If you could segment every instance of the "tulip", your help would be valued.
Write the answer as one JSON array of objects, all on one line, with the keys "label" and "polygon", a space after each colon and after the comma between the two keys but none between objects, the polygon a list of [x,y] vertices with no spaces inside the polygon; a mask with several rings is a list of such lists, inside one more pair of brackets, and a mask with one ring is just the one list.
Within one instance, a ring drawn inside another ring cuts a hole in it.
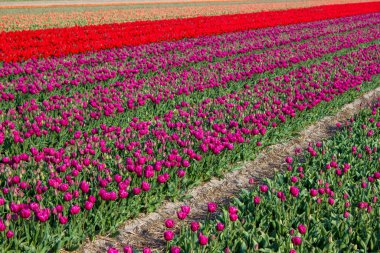
[{"label": "tulip", "polygon": [[200,228],[200,224],[199,223],[194,221],[195,222],[191,222],[190,227],[193,232],[195,232]]},{"label": "tulip", "polygon": [[180,178],[184,177],[186,174],[187,173],[183,170],[178,170],[177,172],[177,176]]},{"label": "tulip", "polygon": [[170,219],[166,219],[168,220],[165,220],[165,226],[168,228],[173,228],[175,224],[174,220]]},{"label": "tulip", "polygon": [[166,241],[170,241],[173,240],[174,236],[174,232],[169,230],[168,230],[164,232],[164,238]]},{"label": "tulip", "polygon": [[220,222],[219,221],[216,225],[216,230],[219,231],[219,232],[224,230],[224,224]]},{"label": "tulip", "polygon": [[299,196],[299,189],[297,187],[293,186],[290,187],[290,192],[292,196],[297,197]]},{"label": "tulip", "polygon": [[316,189],[310,189],[310,196],[313,197],[317,196],[318,192]]},{"label": "tulip", "polygon": [[291,240],[293,244],[293,245],[298,246],[296,245],[301,245],[302,241],[303,240],[299,237],[295,236],[296,237],[292,237]]},{"label": "tulip", "polygon": [[118,253],[119,252],[116,248],[110,247],[107,251],[107,253]]},{"label": "tulip", "polygon": [[151,253],[151,249],[147,247],[144,247],[143,249],[143,253]]},{"label": "tulip", "polygon": [[208,212],[213,213],[215,212],[217,208],[217,204],[213,202],[209,202],[208,205]]},{"label": "tulip", "polygon": [[177,211],[177,215],[178,219],[182,220],[186,219],[187,215],[188,214],[182,211],[178,212]]},{"label": "tulip", "polygon": [[20,216],[24,219],[26,219],[30,217],[31,213],[30,209],[25,209],[25,208],[20,211]]},{"label": "tulip", "polygon": [[123,252],[126,253],[133,253],[133,248],[130,246],[126,246],[123,248]]},{"label": "tulip", "polygon": [[190,206],[189,206],[183,205],[185,206],[181,206],[181,211],[187,214],[191,213],[190,212]]},{"label": "tulip", "polygon": [[14,236],[14,232],[12,230],[8,230],[6,233],[6,237],[9,239],[13,237]]},{"label": "tulip", "polygon": [[147,182],[143,181],[141,184],[141,189],[146,192],[150,190],[150,184]]},{"label": "tulip", "polygon": [[181,248],[177,246],[172,246],[170,249],[170,253],[180,253],[181,252]]},{"label": "tulip", "polygon": [[1,220],[0,222],[0,232],[2,232],[6,230],[6,226]]},{"label": "tulip", "polygon": [[198,237],[198,241],[200,245],[204,246],[205,245],[208,243],[208,237],[204,235],[201,233],[200,233]]},{"label": "tulip", "polygon": [[59,219],[60,224],[64,225],[65,224],[68,222],[68,217],[62,216],[60,216]]},{"label": "tulip", "polygon": [[302,235],[306,233],[307,229],[305,225],[301,224],[297,227],[299,229],[297,230],[301,233],[299,234],[303,234]]},{"label": "tulip", "polygon": [[70,209],[70,213],[73,215],[75,215],[79,213],[80,211],[80,207],[76,205],[73,205]]},{"label": "tulip", "polygon": [[268,191],[268,186],[266,185],[261,185],[260,187],[260,191],[265,193],[266,192]]},{"label": "tulip", "polygon": [[229,212],[229,214],[236,214],[238,211],[237,207],[233,206],[230,206],[228,210]]},{"label": "tulip", "polygon": [[92,202],[88,201],[86,201],[84,207],[86,210],[91,210],[92,209],[94,204]]},{"label": "tulip", "polygon": [[235,221],[238,219],[238,215],[236,214],[230,214],[229,217],[230,217],[230,221],[234,222]]},{"label": "tulip", "polygon": [[285,159],[286,163],[291,164],[293,161],[292,157],[288,157]]},{"label": "tulip", "polygon": [[257,206],[260,202],[260,197],[259,196],[255,196],[254,198],[254,202]]}]

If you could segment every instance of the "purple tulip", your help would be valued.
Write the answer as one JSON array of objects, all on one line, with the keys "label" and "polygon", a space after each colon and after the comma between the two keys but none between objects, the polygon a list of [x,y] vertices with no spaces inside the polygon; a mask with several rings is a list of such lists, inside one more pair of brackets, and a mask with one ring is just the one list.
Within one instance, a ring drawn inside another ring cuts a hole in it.
[{"label": "purple tulip", "polygon": [[261,200],[259,196],[255,196],[254,198],[254,202],[257,206],[259,204]]},{"label": "purple tulip", "polygon": [[198,237],[198,241],[201,246],[207,245],[208,241],[208,237],[204,235],[201,233],[200,233]]},{"label": "purple tulip", "polygon": [[27,209],[25,208],[20,211],[20,215],[23,219],[27,219],[31,216],[31,212],[30,209]]},{"label": "purple tulip", "polygon": [[190,227],[193,232],[195,232],[200,228],[200,224],[199,223],[194,221],[195,222],[191,222]]},{"label": "purple tulip", "polygon": [[143,249],[143,253],[151,253],[151,249],[147,247],[144,247]]},{"label": "purple tulip", "polygon": [[313,197],[317,196],[318,192],[316,189],[310,189],[310,196]]},{"label": "purple tulip", "polygon": [[293,186],[290,187],[290,192],[292,196],[297,197],[299,196],[299,189],[297,187]]},{"label": "purple tulip", "polygon": [[301,245],[302,241],[303,240],[299,237],[295,236],[296,237],[292,237],[291,240],[294,246],[295,245],[296,246]]},{"label": "purple tulip", "polygon": [[219,221],[216,225],[216,230],[219,231],[219,232],[224,230],[224,224],[220,222]]},{"label": "purple tulip", "polygon": [[14,236],[14,232],[12,230],[8,230],[6,233],[6,237],[9,239],[13,237]]},{"label": "purple tulip", "polygon": [[107,253],[119,253],[119,250],[115,248],[111,247],[109,249],[108,247]]},{"label": "purple tulip", "polygon": [[209,202],[208,205],[208,212],[213,213],[215,212],[217,208],[217,204],[213,202]]},{"label": "purple tulip", "polygon": [[80,211],[80,207],[77,205],[73,205],[70,209],[70,213],[73,215],[75,215],[79,213]]},{"label": "purple tulip", "polygon": [[173,240],[174,236],[174,232],[170,230],[168,230],[164,232],[164,238],[166,241],[170,241]]},{"label": "purple tulip", "polygon": [[260,187],[260,191],[265,193],[266,192],[268,191],[268,186],[266,185],[261,185]]},{"label": "purple tulip", "polygon": [[172,246],[170,249],[170,253],[180,253],[181,252],[181,248],[177,246]]},{"label": "purple tulip", "polygon": [[133,248],[130,246],[126,246],[123,248],[123,252],[126,253],[133,253]]},{"label": "purple tulip", "polygon": [[168,228],[172,228],[176,225],[175,224],[174,220],[170,219],[166,219],[168,220],[165,220],[165,226]]},{"label": "purple tulip", "polygon": [[301,224],[299,226],[298,224],[298,228],[297,226],[299,232],[301,233],[299,234],[303,234],[302,235],[306,233],[307,229],[305,225]]}]

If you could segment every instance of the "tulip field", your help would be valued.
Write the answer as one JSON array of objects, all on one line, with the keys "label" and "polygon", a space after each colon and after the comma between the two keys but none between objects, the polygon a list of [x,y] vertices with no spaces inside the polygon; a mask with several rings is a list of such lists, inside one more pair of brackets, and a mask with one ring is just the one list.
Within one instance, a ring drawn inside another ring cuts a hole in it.
[{"label": "tulip field", "polygon": [[[377,221],[380,211],[378,199],[380,190],[380,154],[379,150],[380,108],[380,96],[372,106],[344,122],[337,122],[338,132],[330,139],[324,142],[311,143],[305,151],[295,150],[294,157],[286,157],[287,172],[278,174],[272,179],[268,179],[252,191],[245,191],[229,206],[222,208],[221,213],[216,219],[208,219],[201,223],[194,221],[182,229],[180,235],[176,237],[172,231],[173,220],[166,220],[167,229],[164,234],[171,252],[252,252],[256,251],[265,252],[360,252],[379,252],[380,225]],[[208,203],[208,213],[214,213],[219,209],[215,203]],[[125,252],[129,252],[127,246]]]},{"label": "tulip field", "polygon": [[[79,251],[86,240],[115,233],[124,222],[156,210],[165,201],[177,201],[190,190],[215,177],[220,177],[229,172],[233,163],[255,159],[266,147],[291,138],[304,128],[331,114],[338,112],[343,105],[380,86],[380,2],[367,2],[217,16],[207,15],[188,18],[164,19],[78,26],[65,25],[25,30],[2,26],[0,34],[0,228],[1,252],[42,252]],[[174,229],[174,221],[167,220],[163,252],[352,252],[375,252],[380,250],[380,208],[378,202],[380,170],[379,155],[380,99],[353,118],[337,124],[339,130],[331,139],[313,144],[305,151],[297,150],[294,156],[286,159],[288,171],[266,180],[252,191],[244,190],[231,206],[222,207],[209,202],[209,212],[219,214]],[[185,220],[190,210],[186,205],[177,214],[178,220]],[[125,245],[124,252],[141,252],[132,245]],[[108,252],[119,252],[119,246],[109,247]],[[152,252],[147,244],[144,253]]]},{"label": "tulip field", "polygon": [[[116,4],[111,4],[100,6],[88,4],[87,5],[81,4],[79,8],[72,5],[66,6],[52,6],[49,8],[39,8],[33,7],[8,9],[0,7],[0,31],[35,30],[40,29],[79,26],[120,23],[138,21],[172,19],[231,14],[253,13],[254,12],[285,9],[307,7],[318,5],[332,4],[329,0],[293,1],[282,1],[255,0],[254,2],[247,0],[242,0],[237,3],[224,0],[210,1],[205,2],[199,1],[197,4],[194,0],[189,3],[184,2],[180,3],[157,3],[125,5]],[[346,0],[334,0],[335,4],[349,2]],[[366,0],[350,0],[353,2],[366,2]]]}]

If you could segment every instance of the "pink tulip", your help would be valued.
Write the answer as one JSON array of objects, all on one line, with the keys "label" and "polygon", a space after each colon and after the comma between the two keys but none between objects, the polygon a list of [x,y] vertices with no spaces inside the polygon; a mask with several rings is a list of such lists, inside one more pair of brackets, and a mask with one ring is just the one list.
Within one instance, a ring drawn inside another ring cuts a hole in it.
[{"label": "pink tulip", "polygon": [[6,237],[9,239],[13,237],[14,236],[14,232],[12,230],[8,230],[6,233]]},{"label": "pink tulip", "polygon": [[293,186],[290,187],[290,192],[292,196],[297,197],[299,196],[299,189],[297,187]]},{"label": "pink tulip", "polygon": [[195,232],[200,228],[200,224],[199,223],[194,221],[195,222],[191,222],[190,227],[193,232]]},{"label": "pink tulip", "polygon": [[292,242],[295,246],[300,245],[301,245],[302,241],[303,240],[299,237],[295,236],[296,237],[292,237],[291,240]]},{"label": "pink tulip", "polygon": [[254,198],[254,202],[257,206],[260,202],[260,197],[259,196],[255,196]]},{"label": "pink tulip", "polygon": [[164,232],[164,238],[166,241],[170,241],[173,240],[174,236],[174,232],[170,230],[168,230]]},{"label": "pink tulip", "polygon": [[213,213],[215,212],[217,208],[217,204],[213,202],[209,202],[208,205],[208,212]]},{"label": "pink tulip", "polygon": [[202,246],[207,244],[208,242],[208,237],[204,235],[201,233],[200,232],[198,239],[200,245],[202,245]]},{"label": "pink tulip", "polygon": [[170,219],[166,219],[168,220],[165,220],[165,226],[168,228],[173,228],[175,224],[174,220]]},{"label": "pink tulip", "polygon": [[298,227],[297,226],[298,230],[301,234],[305,234],[307,230],[306,226],[302,224],[301,223]]}]

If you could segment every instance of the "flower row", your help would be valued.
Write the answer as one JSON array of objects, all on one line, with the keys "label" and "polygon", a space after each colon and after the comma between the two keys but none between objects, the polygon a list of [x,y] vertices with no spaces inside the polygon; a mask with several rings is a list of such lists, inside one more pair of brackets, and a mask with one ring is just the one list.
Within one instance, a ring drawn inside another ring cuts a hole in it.
[{"label": "flower row", "polygon": [[[33,30],[51,28],[93,25],[107,24],[138,21],[197,17],[202,16],[211,16],[242,13],[249,13],[261,11],[298,8],[302,8],[327,4],[331,4],[331,2],[326,0],[319,0],[311,2],[288,2],[285,7],[282,2],[274,3],[252,3],[248,1],[241,1],[237,3],[226,1],[224,3],[220,1],[197,4],[191,3],[175,3],[154,5],[128,5],[104,6],[100,10],[98,6],[75,7],[75,8],[66,6],[46,8],[36,8],[8,9],[4,8],[0,10],[0,31]],[[347,0],[334,0],[334,4],[347,3]]]},{"label": "flower row", "polygon": [[33,58],[59,56],[103,49],[156,42],[176,40],[184,38],[194,37],[268,27],[335,18],[376,12],[380,10],[380,3],[375,2],[350,4],[321,6],[308,8],[245,14],[241,14],[183,19],[151,21],[145,21],[117,24],[49,29],[32,31],[6,32],[0,33],[0,60],[6,62],[23,60]]},{"label": "flower row", "polygon": [[[201,99],[218,95],[216,88],[223,94],[232,90],[239,90],[244,87],[238,83],[281,68],[286,69],[309,60],[317,61],[325,56],[338,52],[345,47],[355,51],[355,47],[363,43],[371,43],[380,38],[379,25],[373,24],[339,34],[331,35],[306,42],[281,46],[273,49],[269,49],[257,54],[247,54],[202,66],[197,69],[181,69],[177,71],[161,72],[154,75],[139,79],[132,77],[122,82],[118,81],[105,85],[98,85],[85,89],[86,85],[74,93],[66,95],[52,95],[40,102],[38,97],[44,98],[46,94],[37,94],[15,108],[11,107],[0,114],[2,121],[0,125],[0,145],[8,146],[8,152],[24,150],[28,150],[33,146],[39,148],[45,145],[52,147],[61,146],[75,136],[76,131],[88,131],[105,123],[106,117],[115,122],[132,118],[139,107],[155,108],[155,115],[158,116],[168,110],[168,101],[172,100],[171,104],[182,103],[184,97],[189,101],[196,103]],[[152,117],[150,116],[138,115],[144,120]],[[41,138],[46,141],[42,143],[38,143]],[[18,96],[18,100],[23,98]]]},{"label": "flower row", "polygon": [[[293,157],[287,157],[284,161],[287,165],[285,172],[277,174],[273,179],[265,179],[263,183],[250,191],[245,191],[228,206],[219,208],[215,203],[208,203],[208,213],[220,212],[215,218],[209,218],[201,222],[194,221],[182,226],[179,234],[175,236],[175,219],[165,220],[166,229],[162,237],[168,242],[168,252],[176,253],[183,252],[251,252],[255,251],[276,252],[342,252],[367,251],[376,252],[380,250],[379,238],[380,226],[377,220],[380,213],[379,199],[380,187],[380,153],[378,143],[380,136],[380,96],[376,102],[355,116],[336,124],[338,131],[333,137],[323,142],[310,143],[305,150],[297,148]],[[183,220],[188,216],[190,209],[185,206],[178,211],[178,219]],[[132,252],[132,246],[125,246],[123,252]],[[107,252],[120,252],[115,248],[110,248]],[[150,252],[150,248],[145,248],[143,252]]]},{"label": "flower row", "polygon": [[380,63],[379,44],[373,44],[307,67],[296,68],[283,75],[272,78],[264,78],[255,83],[242,82],[243,89],[216,97],[203,99],[192,105],[185,102],[178,105],[175,110],[168,110],[164,115],[155,117],[149,121],[140,121],[138,115],[129,122],[122,121],[115,125],[101,125],[88,131],[76,131],[72,139],[59,148],[46,147],[38,149],[34,147],[23,153],[10,153],[1,157],[0,170],[1,193],[0,204],[0,215],[3,219],[0,236],[4,239],[3,248],[9,250],[31,251],[31,247],[38,252],[57,249],[63,246],[70,249],[76,246],[88,236],[115,228],[120,222],[137,214],[142,210],[151,210],[167,196],[176,196],[188,187],[219,172],[224,164],[249,157],[279,133],[284,133],[302,121],[297,118],[302,116],[316,114],[320,117],[325,112],[312,110],[319,105],[329,107],[334,106],[334,98],[342,97],[352,89],[370,80],[380,72]]}]

